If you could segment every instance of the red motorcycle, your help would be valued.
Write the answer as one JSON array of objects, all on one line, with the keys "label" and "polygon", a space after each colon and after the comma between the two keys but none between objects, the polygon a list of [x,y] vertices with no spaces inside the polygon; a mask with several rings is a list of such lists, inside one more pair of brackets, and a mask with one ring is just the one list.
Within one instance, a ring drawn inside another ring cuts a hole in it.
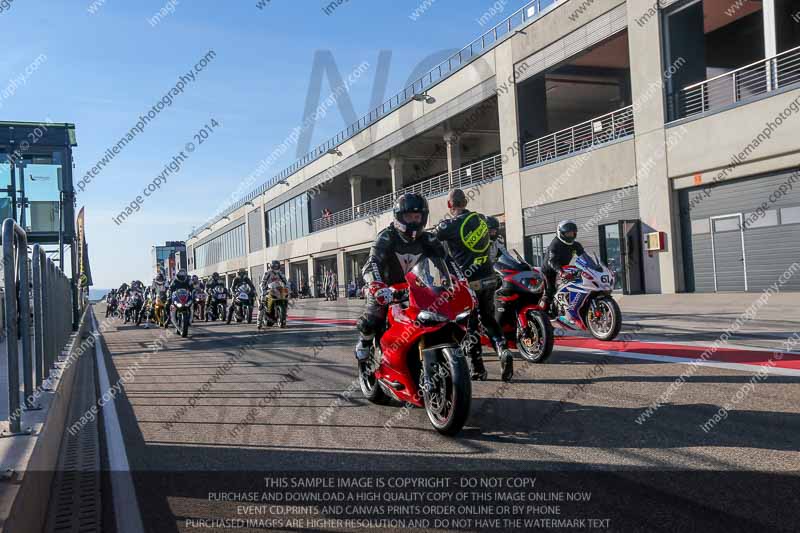
[{"label": "red motorcycle", "polygon": [[406,282],[392,287],[393,301],[388,310],[388,329],[375,343],[372,357],[359,363],[359,380],[363,395],[373,403],[384,403],[391,398],[420,407],[424,407],[431,423],[438,432],[450,436],[457,434],[468,418],[471,401],[471,385],[469,367],[460,345],[465,333],[460,325],[467,322],[475,306],[474,299],[466,281],[450,270],[443,258],[423,258],[406,276]]},{"label": "red motorcycle", "polygon": [[[495,272],[501,277],[502,283],[495,295],[495,318],[502,328],[510,349],[518,349],[523,357],[531,363],[544,363],[551,355],[554,343],[554,331],[546,312],[541,303],[546,282],[540,270],[530,265],[515,251],[513,256],[505,250],[494,265]],[[491,347],[489,340],[484,336],[481,343]]]}]

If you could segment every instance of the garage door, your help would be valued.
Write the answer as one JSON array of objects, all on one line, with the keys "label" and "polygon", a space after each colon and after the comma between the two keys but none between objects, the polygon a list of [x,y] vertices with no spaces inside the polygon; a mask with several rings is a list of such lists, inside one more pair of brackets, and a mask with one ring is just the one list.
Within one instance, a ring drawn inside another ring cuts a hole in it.
[{"label": "garage door", "polygon": [[749,178],[712,186],[705,195],[703,187],[683,190],[679,192],[687,290],[699,292],[759,292],[771,286],[783,276],[782,290],[800,290],[800,272],[794,272],[800,260],[800,171],[793,170],[767,176]]}]

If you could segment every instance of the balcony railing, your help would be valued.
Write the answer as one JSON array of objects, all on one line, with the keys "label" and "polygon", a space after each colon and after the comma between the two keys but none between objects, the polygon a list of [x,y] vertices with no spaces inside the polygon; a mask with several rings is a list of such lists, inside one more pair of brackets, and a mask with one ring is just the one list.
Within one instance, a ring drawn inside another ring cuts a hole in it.
[{"label": "balcony railing", "polygon": [[[566,1],[564,0],[532,0],[498,24],[436,66],[399,92],[339,133],[304,156],[275,176],[231,205],[210,223],[213,223],[234,211],[322,156],[413,99],[415,95],[423,93],[450,76],[515,32],[515,30],[539,18]],[[197,236],[206,226],[194,230],[190,235],[190,239]]]},{"label": "balcony railing", "polygon": [[487,182],[502,176],[502,155],[496,155],[455,170],[452,174],[446,173],[382,196],[318,219],[313,221],[313,231],[318,231],[368,217],[379,215],[392,209],[396,199],[404,193],[417,193],[427,198],[433,197],[447,193],[453,188],[465,188],[483,182]]},{"label": "balcony railing", "polygon": [[523,165],[528,166],[542,163],[634,134],[634,120],[633,107],[629,106],[621,109],[525,143],[523,155]]},{"label": "balcony railing", "polygon": [[675,120],[723,108],[751,98],[791,86],[800,82],[800,46],[769,58],[745,66],[704,81],[688,86],[672,95],[670,102],[672,106],[671,117]]}]

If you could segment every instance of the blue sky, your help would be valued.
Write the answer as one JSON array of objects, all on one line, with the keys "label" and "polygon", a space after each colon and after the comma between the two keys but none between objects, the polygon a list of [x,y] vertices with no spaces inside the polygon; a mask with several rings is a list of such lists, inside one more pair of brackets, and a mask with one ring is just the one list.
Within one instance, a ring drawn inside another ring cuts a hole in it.
[{"label": "blue sky", "polygon": [[[111,287],[133,278],[148,279],[151,275],[151,246],[170,240],[185,240],[192,227],[207,219],[227,195],[302,122],[315,52],[330,49],[343,77],[365,61],[372,67],[349,92],[358,116],[368,112],[379,50],[392,51],[386,98],[400,90],[423,59],[462,47],[485,30],[476,20],[499,1],[428,0],[429,8],[414,22],[410,16],[423,0],[348,0],[329,15],[322,12],[329,0],[271,0],[263,10],[256,7],[257,1],[165,0],[96,0],[96,13],[89,13],[90,0],[11,0],[2,12],[4,53],[0,57],[0,91],[39,57],[38,66],[15,92],[2,100],[0,120],[72,122],[76,124],[75,182],[113,145],[210,49],[217,55],[170,107],[165,108],[79,195],[77,207],[86,206],[87,230],[95,287]],[[160,190],[147,199],[139,211],[118,227],[112,220],[213,117],[220,125]],[[347,126],[338,110],[331,111],[314,128],[313,143],[318,144]],[[268,173],[271,177],[296,159],[294,147]],[[175,11],[153,26],[147,20],[171,2]],[[502,13],[491,20],[496,23],[526,2],[507,0]],[[323,83],[322,99],[331,92],[326,79]]]}]

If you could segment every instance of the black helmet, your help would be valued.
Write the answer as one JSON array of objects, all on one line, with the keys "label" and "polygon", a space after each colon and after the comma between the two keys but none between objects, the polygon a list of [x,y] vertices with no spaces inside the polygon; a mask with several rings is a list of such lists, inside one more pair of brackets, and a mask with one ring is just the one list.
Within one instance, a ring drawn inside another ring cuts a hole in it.
[{"label": "black helmet", "polygon": [[[428,203],[424,197],[415,193],[405,193],[396,200],[394,208],[394,216],[395,220],[394,224],[397,229],[408,237],[412,239],[416,238],[417,234],[425,228],[427,224],[429,213]],[[409,213],[422,213],[422,220],[418,223],[406,223],[403,219],[403,215]]]},{"label": "black helmet", "polygon": [[177,272],[176,277],[177,279],[182,282],[186,281],[188,277],[188,275],[185,269],[181,269]]},{"label": "black helmet", "polygon": [[280,270],[281,266],[279,261],[277,260],[273,260],[270,266],[271,270],[276,271]]},{"label": "black helmet", "polygon": [[239,278],[243,278],[247,276],[247,270],[243,268],[242,268],[238,270],[237,277]]},{"label": "black helmet", "polygon": [[[575,222],[571,220],[563,220],[558,225],[557,232],[557,236],[559,240],[568,245],[570,245],[574,243],[578,232],[578,228]],[[575,234],[570,238],[565,235],[569,233]]]},{"label": "black helmet", "polygon": [[219,274],[218,272],[214,272],[212,275],[212,279],[215,281],[217,281],[219,278]]}]

